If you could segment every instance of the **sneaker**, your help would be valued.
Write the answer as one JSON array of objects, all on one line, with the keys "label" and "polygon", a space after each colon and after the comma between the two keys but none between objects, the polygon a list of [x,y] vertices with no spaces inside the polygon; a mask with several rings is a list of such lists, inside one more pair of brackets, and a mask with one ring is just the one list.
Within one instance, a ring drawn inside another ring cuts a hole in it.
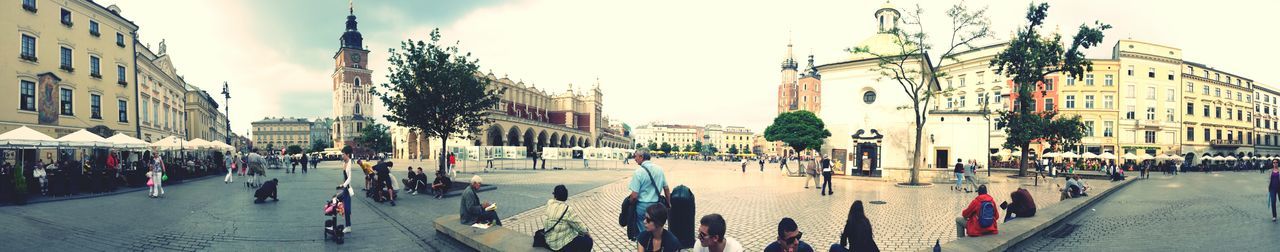
[{"label": "sneaker", "polygon": [[352,230],[348,225],[347,227],[343,227],[345,228],[341,231],[344,233],[351,233],[352,231]]},{"label": "sneaker", "polygon": [[413,192],[410,194],[414,195],[418,195],[418,193],[417,192]]}]

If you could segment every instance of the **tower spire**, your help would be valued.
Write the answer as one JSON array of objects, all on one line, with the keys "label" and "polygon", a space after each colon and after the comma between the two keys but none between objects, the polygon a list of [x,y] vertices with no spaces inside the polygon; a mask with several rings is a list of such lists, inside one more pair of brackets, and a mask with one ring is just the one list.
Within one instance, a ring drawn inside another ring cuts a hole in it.
[{"label": "tower spire", "polygon": [[781,66],[783,70],[797,70],[798,65],[794,58],[793,51],[793,45],[791,37],[791,33],[789,30],[788,35],[788,42],[785,55]]}]

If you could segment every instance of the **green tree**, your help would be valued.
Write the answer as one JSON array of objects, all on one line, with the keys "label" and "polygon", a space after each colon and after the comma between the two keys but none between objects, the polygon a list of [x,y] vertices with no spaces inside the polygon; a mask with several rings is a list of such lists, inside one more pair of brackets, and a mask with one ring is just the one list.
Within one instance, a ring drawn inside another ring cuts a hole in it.
[{"label": "green tree", "polygon": [[696,142],[692,144],[692,150],[689,151],[696,152],[702,152],[703,150],[703,145],[701,141],[694,141]]},{"label": "green tree", "polygon": [[641,149],[645,147],[642,144],[638,143],[635,144],[635,149]]},{"label": "green tree", "polygon": [[730,145],[728,151],[728,152],[730,155],[734,155],[738,154],[738,150],[739,151],[736,145]]},{"label": "green tree", "polygon": [[367,125],[360,130],[360,134],[355,140],[360,145],[368,149],[377,153],[392,152],[391,139],[389,133],[389,127],[376,121],[372,121],[369,125]]},{"label": "green tree", "polygon": [[665,142],[664,142],[660,145],[660,149],[664,154],[668,154],[670,153],[672,149],[672,145],[669,144]]},{"label": "green tree", "polygon": [[[471,136],[477,135],[481,126],[490,122],[487,116],[488,109],[496,106],[506,90],[496,85],[491,85],[490,80],[478,74],[479,70],[478,60],[472,59],[470,53],[460,53],[456,45],[440,45],[441,36],[438,27],[429,34],[430,41],[415,41],[411,39],[401,43],[401,50],[390,49],[388,83],[380,84],[387,91],[381,92],[371,88],[371,93],[378,95],[390,114],[383,116],[390,122],[416,130],[426,137],[446,140],[440,145],[441,153],[448,153],[447,139],[465,133]],[[443,168],[446,160],[438,158],[439,166]]]},{"label": "green tree", "polygon": [[327,141],[322,140],[318,140],[313,142],[310,148],[309,152],[320,152],[327,148],[331,147]]},{"label": "green tree", "polygon": [[274,151],[276,151],[274,147],[274,143],[268,143],[265,150],[263,150],[268,152],[266,153],[271,153]]},{"label": "green tree", "polygon": [[896,26],[887,32],[895,36],[893,48],[879,48],[859,47],[847,49],[848,52],[871,55],[878,60],[876,70],[882,80],[891,80],[898,83],[910,102],[898,109],[913,109],[914,142],[911,160],[911,174],[909,184],[914,185],[920,184],[919,169],[924,166],[921,149],[924,129],[927,122],[930,105],[934,95],[941,91],[937,80],[946,75],[938,70],[948,60],[955,61],[953,53],[973,48],[972,43],[977,40],[990,37],[990,22],[986,15],[986,8],[971,10],[962,3],[951,7],[946,13],[951,22],[949,41],[942,51],[940,60],[934,61],[929,58],[934,48],[929,42],[930,36],[926,34],[922,17],[924,11],[917,6],[913,11],[906,12],[901,19],[902,26]]},{"label": "green tree", "polygon": [[714,146],[710,146],[709,149],[710,154],[708,155],[716,155],[714,154],[719,153],[719,149],[718,148]]},{"label": "green tree", "polygon": [[1032,92],[1042,85],[1046,77],[1052,74],[1061,74],[1080,79],[1084,72],[1092,70],[1092,62],[1086,58],[1083,51],[1100,43],[1104,39],[1103,31],[1109,29],[1110,25],[1095,21],[1093,26],[1082,24],[1076,34],[1072,37],[1070,46],[1064,50],[1061,33],[1045,37],[1039,31],[1047,15],[1048,3],[1029,5],[1026,17],[1028,21],[1027,25],[1019,29],[1016,37],[1005,50],[995,56],[989,65],[996,68],[995,73],[1010,76],[1018,93],[1014,110],[1001,113],[1000,122],[1009,136],[1003,147],[1014,150],[1024,150],[1019,161],[1019,176],[1025,175],[1026,161],[1030,153],[1026,151],[1032,142],[1042,140],[1047,142],[1072,144],[1079,140],[1083,126],[1078,117],[1054,120],[1055,113],[1037,113],[1031,104],[1033,96]]},{"label": "green tree", "polygon": [[647,149],[650,151],[654,151],[659,150],[659,145],[658,147],[657,143],[651,142],[648,143]]},{"label": "green tree", "polygon": [[286,148],[286,154],[291,154],[289,155],[295,154],[299,154],[303,152],[303,150],[301,146],[297,145],[291,145]]},{"label": "green tree", "polygon": [[[831,136],[831,133],[826,129],[823,121],[811,112],[802,110],[779,114],[774,120],[773,124],[767,127],[765,131],[766,140],[771,142],[776,141],[781,141],[791,147],[798,153],[807,150],[815,150],[821,147],[822,143],[826,138]],[[737,146],[730,146],[731,154],[736,154]]]}]

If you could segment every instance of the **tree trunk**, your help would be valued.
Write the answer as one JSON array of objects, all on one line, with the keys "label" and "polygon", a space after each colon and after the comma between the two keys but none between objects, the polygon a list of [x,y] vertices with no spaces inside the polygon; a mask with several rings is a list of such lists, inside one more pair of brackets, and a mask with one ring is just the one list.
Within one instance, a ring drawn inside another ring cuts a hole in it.
[{"label": "tree trunk", "polygon": [[446,175],[451,173],[448,166],[448,155],[449,155],[447,147],[447,140],[450,134],[446,133],[442,134],[442,138],[441,148],[442,152],[438,162],[439,166],[438,170],[445,171]]},{"label": "tree trunk", "polygon": [[911,163],[912,166],[910,172],[910,185],[919,185],[919,170],[922,162],[921,157],[921,149],[923,129],[922,125],[920,123],[919,117],[916,118],[915,137],[915,145]]},{"label": "tree trunk", "polygon": [[1019,160],[1019,172],[1018,174],[1020,177],[1025,176],[1026,166],[1027,157],[1029,156],[1029,148],[1030,142],[1026,142],[1021,145],[1020,148],[1022,151],[1021,156]]}]

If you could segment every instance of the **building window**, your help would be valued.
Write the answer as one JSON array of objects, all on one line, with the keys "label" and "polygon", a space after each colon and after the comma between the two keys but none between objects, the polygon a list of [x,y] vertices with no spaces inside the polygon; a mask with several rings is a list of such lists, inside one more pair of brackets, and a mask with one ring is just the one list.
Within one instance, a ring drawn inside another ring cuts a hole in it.
[{"label": "building window", "polygon": [[119,33],[117,33],[116,36],[116,42],[119,47],[125,47],[125,38],[123,34]]},{"label": "building window", "polygon": [[117,76],[118,84],[125,85],[127,85],[126,74],[126,69],[125,67],[121,65],[117,65]]},{"label": "building window", "polygon": [[1195,134],[1194,127],[1187,127],[1186,132],[1186,140],[1189,141],[1194,141],[1195,137]]},{"label": "building window", "polygon": [[21,80],[20,83],[20,109],[28,111],[36,111],[35,93],[35,83],[31,81]]},{"label": "building window", "polygon": [[951,109],[952,108],[954,104],[953,105],[954,101],[953,98],[948,97],[946,101],[946,107],[947,109]]},{"label": "building window", "polygon": [[1203,116],[1205,117],[1209,117],[1210,115],[1210,106],[1208,105],[1204,105],[1203,110]]},{"label": "building window", "polygon": [[90,119],[101,119],[101,96],[97,94],[91,94],[91,112]]},{"label": "building window", "polygon": [[1157,95],[1155,87],[1149,87],[1151,86],[1147,87],[1147,100],[1156,100]]},{"label": "building window", "polygon": [[1074,109],[1075,107],[1075,96],[1073,95],[1067,95],[1065,98],[1065,108],[1068,109]]},{"label": "building window", "polygon": [[1127,85],[1126,88],[1126,98],[1135,98],[1136,96],[1136,86],[1134,85]]},{"label": "building window", "polygon": [[965,107],[966,105],[966,96],[964,95],[960,95],[958,99],[958,107],[961,108]]},{"label": "building window", "polygon": [[1191,82],[1187,82],[1186,85],[1186,91],[1184,91],[1190,93],[1194,92],[1194,84]]},{"label": "building window", "polygon": [[1104,124],[1104,137],[1112,137],[1113,135],[1113,128],[1114,122],[1112,121],[1105,121]]},{"label": "building window", "polygon": [[1174,89],[1167,89],[1166,94],[1167,98],[1166,101],[1169,102],[1174,102],[1176,98],[1176,95]]},{"label": "building window", "polygon": [[73,102],[72,104],[73,99],[72,94],[73,96],[72,90],[63,87],[60,91],[60,96],[61,114],[70,116],[73,115]]},{"label": "building window", "polygon": [[1173,81],[1175,78],[1174,71],[1170,70],[1169,70],[1167,75],[1167,79],[1171,81]]},{"label": "building window", "polygon": [[[1203,137],[1202,137],[1205,142],[1207,142],[1211,141],[1211,130],[1207,128],[1203,130]],[[1219,135],[1219,139],[1220,137],[1220,131],[1218,131]]]},{"label": "building window", "polygon": [[1155,131],[1146,131],[1145,134],[1145,143],[1155,143],[1156,141],[1156,135]]},{"label": "building window", "polygon": [[145,124],[151,125],[150,124],[150,120],[148,120],[148,109],[150,102],[145,102],[150,99],[147,97],[142,97],[140,104],[141,104],[141,109],[140,120]]},{"label": "building window", "polygon": [[1135,108],[1133,105],[1129,105],[1126,109],[1126,114],[1125,118],[1131,120],[1135,119]]},{"label": "building window", "polygon": [[1134,74],[1134,67],[1133,65],[1129,65],[1127,69],[1127,75],[1129,76],[1133,76]]},{"label": "building window", "polygon": [[1203,90],[1202,93],[1204,95],[1209,95],[1210,93],[1210,87],[1206,84],[1205,84],[1202,89]]},{"label": "building window", "polygon": [[949,89],[953,88],[953,78],[947,78],[946,83],[947,81],[947,89]]},{"label": "building window", "polygon": [[1166,121],[1169,122],[1174,122],[1176,113],[1174,108],[1167,108],[1166,111]]},{"label": "building window", "polygon": [[1148,107],[1146,111],[1147,112],[1146,119],[1149,120],[1155,120],[1156,116],[1156,111],[1154,107]]},{"label": "building window", "polygon": [[1050,98],[1051,99],[1045,99],[1044,109],[1045,111],[1049,111],[1054,109],[1054,100]]},{"label": "building window", "polygon": [[25,34],[21,34],[21,47],[20,58],[25,60],[32,61],[36,61],[36,38],[32,36]]},{"label": "building window", "polygon": [[1113,75],[1109,74],[1108,73],[1105,77],[1104,85],[1107,86],[1113,86],[1114,84],[1114,79]]},{"label": "building window", "polygon": [[980,85],[984,83],[985,73],[986,72],[979,72],[975,75],[977,76],[976,84]]},{"label": "building window", "polygon": [[1074,86],[1075,82],[1075,77],[1073,76],[1067,76],[1066,81],[1066,85],[1069,86]]},{"label": "building window", "polygon": [[99,37],[100,35],[98,22],[93,20],[90,20],[89,31],[90,34],[95,37]]},{"label": "building window", "polygon": [[1215,88],[1214,91],[1214,96],[1217,97],[1221,97],[1222,91],[1220,88]]},{"label": "building window", "polygon": [[1094,95],[1085,95],[1084,102],[1084,108],[1087,109],[1094,109]]},{"label": "building window", "polygon": [[1086,74],[1085,77],[1085,85],[1090,86],[1094,85],[1094,75],[1092,74]]},{"label": "building window", "polygon": [[1155,68],[1149,68],[1148,77],[1150,78],[1154,78],[1155,74]]},{"label": "building window", "polygon": [[1215,118],[1217,118],[1221,119],[1222,117],[1221,113],[1223,108],[1215,106]]},{"label": "building window", "polygon": [[100,58],[96,56],[92,55],[90,55],[90,76],[96,78],[101,78],[100,65]]},{"label": "building window", "polygon": [[36,1],[34,0],[22,0],[22,8],[33,13],[37,11],[36,5]]},{"label": "building window", "polygon": [[1113,109],[1114,107],[1114,97],[1110,95],[1108,95],[1104,97],[1104,108],[1107,109]]},{"label": "building window", "polygon": [[127,103],[127,101],[123,100],[118,100],[118,121],[121,122],[128,122]]},{"label": "building window", "polygon": [[1045,79],[1044,81],[1045,85],[1045,89],[1048,91],[1053,91],[1054,89],[1054,84],[1053,79]]},{"label": "building window", "polygon": [[1233,94],[1233,93],[1230,89],[1226,90],[1226,99],[1230,100]]},{"label": "building window", "polygon": [[61,23],[69,27],[73,25],[72,20],[71,13],[69,10],[65,9],[61,9]]},{"label": "building window", "polygon": [[871,104],[875,102],[876,98],[876,93],[873,91],[865,91],[864,94],[863,99],[864,103],[869,104]]},{"label": "building window", "polygon": [[72,66],[72,49],[67,47],[61,47],[61,61],[60,68],[64,70],[70,71],[74,70]]},{"label": "building window", "polygon": [[1194,102],[1188,102],[1186,107],[1186,111],[1187,115],[1194,115]]},{"label": "building window", "polygon": [[1093,121],[1085,121],[1084,124],[1084,137],[1093,137],[1094,135],[1095,122]]}]

